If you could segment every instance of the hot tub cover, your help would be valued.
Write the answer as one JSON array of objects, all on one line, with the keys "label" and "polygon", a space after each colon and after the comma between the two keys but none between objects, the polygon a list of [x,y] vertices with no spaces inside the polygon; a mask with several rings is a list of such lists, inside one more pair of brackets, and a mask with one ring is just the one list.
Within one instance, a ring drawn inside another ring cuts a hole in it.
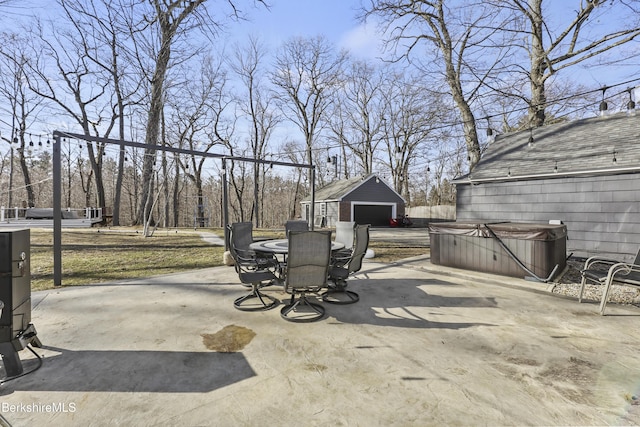
[{"label": "hot tub cover", "polygon": [[485,222],[464,221],[462,222],[450,222],[434,223],[429,225],[429,233],[462,235],[469,236],[491,238],[491,230],[501,239],[540,240],[555,240],[566,237],[567,233],[565,225],[538,223],[496,222]]}]

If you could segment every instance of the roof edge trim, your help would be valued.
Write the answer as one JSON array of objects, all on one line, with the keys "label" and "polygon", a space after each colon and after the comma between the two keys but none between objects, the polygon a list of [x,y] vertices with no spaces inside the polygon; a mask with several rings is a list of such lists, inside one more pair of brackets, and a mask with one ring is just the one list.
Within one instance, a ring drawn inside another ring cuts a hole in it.
[{"label": "roof edge trim", "polygon": [[589,176],[611,174],[620,174],[640,172],[640,167],[636,166],[637,167],[615,168],[600,169],[583,171],[565,172],[556,172],[540,174],[516,175],[501,177],[484,178],[474,179],[468,176],[463,178],[453,180],[452,183],[457,185],[466,184],[478,184],[490,182],[503,182],[529,180],[540,179],[544,179],[554,177],[572,177]]}]

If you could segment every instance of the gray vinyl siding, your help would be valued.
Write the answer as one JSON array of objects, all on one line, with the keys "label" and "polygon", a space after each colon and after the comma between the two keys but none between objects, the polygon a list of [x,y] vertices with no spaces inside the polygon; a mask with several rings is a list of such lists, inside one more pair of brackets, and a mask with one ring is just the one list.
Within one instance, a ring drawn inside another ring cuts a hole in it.
[{"label": "gray vinyl siding", "polygon": [[616,258],[629,259],[634,256],[640,246],[640,177],[636,174],[625,175],[557,178],[531,181],[514,181],[487,183],[477,185],[457,184],[457,221],[486,221],[547,222],[551,220],[561,220],[567,225],[568,233],[567,251],[578,256],[587,256],[595,254],[606,254]]},{"label": "gray vinyl siding", "polygon": [[326,220],[325,225],[328,227],[335,227],[335,222],[339,220],[339,202],[327,202],[326,205]]}]

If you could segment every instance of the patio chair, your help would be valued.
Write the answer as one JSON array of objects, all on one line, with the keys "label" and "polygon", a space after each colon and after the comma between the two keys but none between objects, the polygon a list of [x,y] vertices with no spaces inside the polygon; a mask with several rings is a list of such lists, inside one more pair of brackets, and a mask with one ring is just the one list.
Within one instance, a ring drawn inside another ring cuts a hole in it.
[{"label": "patio chair", "polygon": [[332,284],[327,291],[322,294],[323,301],[335,304],[350,304],[359,301],[359,295],[355,292],[346,289],[348,277],[361,269],[362,265],[362,261],[367,251],[369,240],[369,225],[357,225],[355,229],[355,243],[352,253],[346,258],[341,258],[339,254],[334,256],[329,273],[329,280]]},{"label": "patio chair", "polygon": [[260,291],[261,287],[277,282],[278,279],[274,271],[276,268],[272,263],[260,261],[256,254],[251,251],[236,247],[236,241],[241,241],[246,236],[234,236],[236,228],[231,226],[231,237],[229,246],[229,250],[234,262],[234,267],[239,277],[241,283],[251,287],[251,292],[234,300],[234,307],[239,310],[244,311],[261,311],[270,309],[275,307],[280,301]]},{"label": "patio chair", "polygon": [[309,230],[309,226],[307,221],[305,220],[288,220],[285,224],[285,230],[288,237],[289,232],[292,231],[307,231]]},{"label": "patio chair", "polygon": [[618,261],[597,256],[591,257],[586,260],[582,274],[581,287],[578,301],[582,303],[582,298],[586,282],[589,281],[600,284],[604,284],[604,288],[599,309],[601,315],[605,316],[605,309],[612,284],[636,287],[640,287],[640,251],[639,249],[632,263]]},{"label": "patio chair", "polygon": [[337,251],[332,254],[332,258],[338,256],[344,259],[350,257],[353,250],[353,247],[355,235],[355,222],[351,221],[337,221],[335,225],[335,241],[343,244],[344,248]]},{"label": "patio chair", "polygon": [[279,264],[278,261],[273,254],[258,253],[250,249],[249,245],[254,242],[253,233],[253,222],[237,222],[230,225],[230,246],[232,242],[236,251],[242,258],[254,258],[261,268],[278,268]]},{"label": "patio chair", "polygon": [[311,322],[322,319],[326,313],[324,307],[320,304],[309,300],[308,294],[317,293],[326,286],[331,250],[331,231],[291,231],[288,236],[288,246],[289,252],[286,270],[285,291],[291,294],[291,301],[281,309],[281,316],[288,321],[297,322]]}]

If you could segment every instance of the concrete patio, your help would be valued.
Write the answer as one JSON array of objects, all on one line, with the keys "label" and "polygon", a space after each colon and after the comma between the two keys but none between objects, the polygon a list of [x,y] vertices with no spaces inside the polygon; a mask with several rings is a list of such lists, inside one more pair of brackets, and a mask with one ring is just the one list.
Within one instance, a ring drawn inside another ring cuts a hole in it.
[{"label": "concrete patio", "polygon": [[[357,305],[327,306],[327,319],[313,324],[293,324],[280,318],[280,307],[266,312],[251,313],[234,310],[232,300],[246,292],[229,266],[125,282],[68,288],[33,293],[33,321],[44,347],[35,351],[44,357],[41,369],[0,386],[2,422],[15,426],[172,426],[305,425],[322,426],[527,425],[640,425],[640,335],[639,308],[609,304],[607,317],[598,316],[596,303],[584,303],[550,294],[545,284],[432,266],[425,256],[397,264],[367,263],[349,286],[362,296]],[[36,366],[36,358],[27,350],[20,352],[27,372]],[[277,288],[270,288],[281,300],[288,297]]]}]

